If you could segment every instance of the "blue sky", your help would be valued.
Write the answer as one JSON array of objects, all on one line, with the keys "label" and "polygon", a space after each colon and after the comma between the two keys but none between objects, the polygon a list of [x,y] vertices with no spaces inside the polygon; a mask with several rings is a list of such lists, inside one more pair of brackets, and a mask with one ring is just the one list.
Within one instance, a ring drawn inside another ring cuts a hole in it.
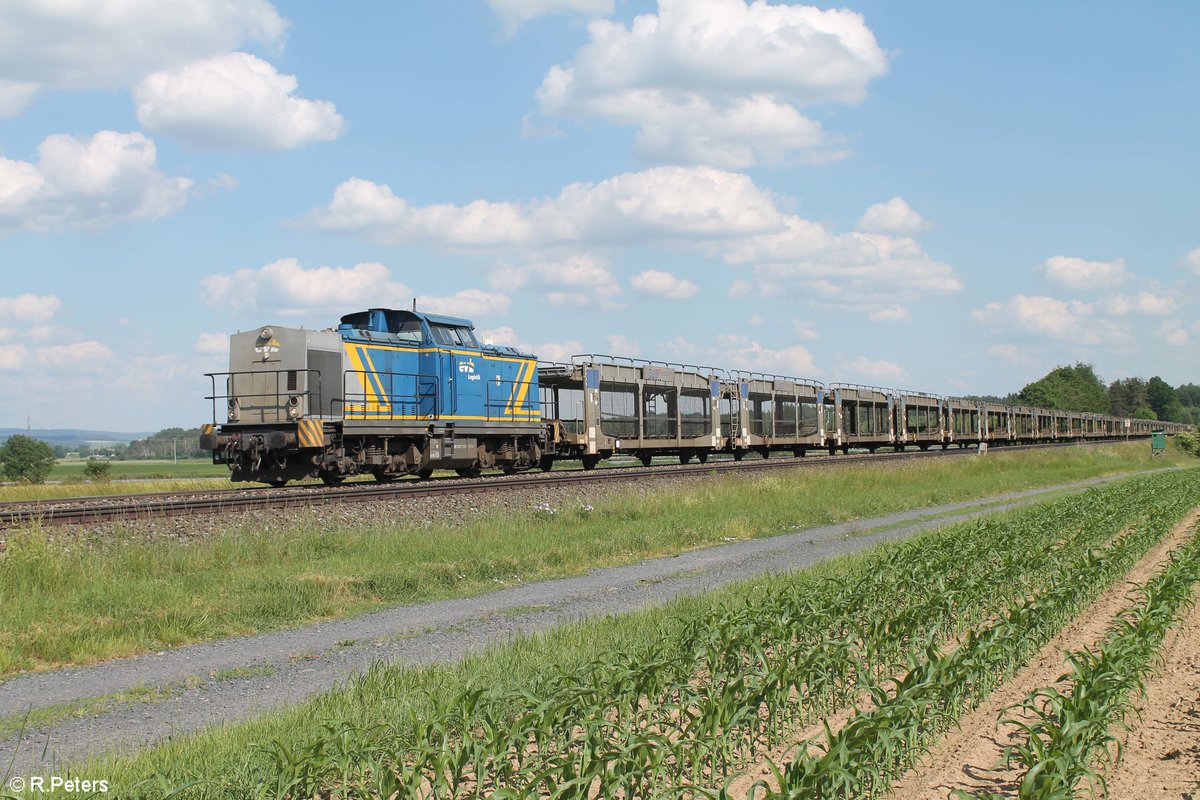
[{"label": "blue sky", "polygon": [[1200,8],[1191,3],[854,3],[844,8],[723,0],[473,0],[339,4],[256,0],[11,0],[0,7],[0,413],[0,425],[145,430],[208,421],[206,371],[223,369],[229,333],[267,323],[321,328],[368,305],[409,306],[471,317],[486,339],[530,348],[546,359],[601,352],[952,393],[1006,393],[1066,362],[1091,361],[1104,379],[1158,374],[1172,384],[1197,380],[1200,278],[1200,57],[1196,43]]}]

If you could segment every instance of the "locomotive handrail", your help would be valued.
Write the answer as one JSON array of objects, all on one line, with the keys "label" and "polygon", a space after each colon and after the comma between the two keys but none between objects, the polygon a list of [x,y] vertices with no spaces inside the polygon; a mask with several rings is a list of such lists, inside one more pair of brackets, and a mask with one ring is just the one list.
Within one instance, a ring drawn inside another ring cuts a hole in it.
[{"label": "locomotive handrail", "polygon": [[[240,398],[276,398],[293,397],[316,398],[317,412],[322,411],[321,373],[319,369],[303,369],[251,370],[203,373],[210,381],[212,394],[203,398],[211,400],[212,423],[217,425],[216,400],[237,399],[241,408]],[[275,375],[276,392],[232,393],[232,379],[241,375],[250,376]],[[307,376],[316,375],[317,390],[305,389],[285,389],[280,392],[280,376],[288,373],[296,375],[303,373]],[[275,409],[276,422],[295,422],[287,413],[282,403],[279,408]],[[226,394],[217,394],[216,389],[216,377],[224,377],[227,383]],[[307,416],[321,416],[321,413],[313,414],[310,402]],[[332,414],[332,400],[330,413]]]},{"label": "locomotive handrail", "polygon": [[[441,414],[440,399],[437,382],[429,376],[416,373],[385,372],[369,370],[344,370],[342,374],[343,397],[335,399],[330,406],[340,403],[343,419],[378,419],[391,420],[408,417],[419,419]],[[395,390],[397,377],[413,381],[414,387],[410,393],[397,394]],[[362,391],[349,391],[348,378],[352,376],[361,376]],[[372,393],[384,395],[374,401],[378,409],[368,409]],[[379,379],[380,392],[376,392],[371,380],[372,376]],[[384,376],[388,382],[388,391],[382,391]],[[411,414],[406,414],[404,406],[411,406]],[[401,407],[398,413],[397,406]]]}]

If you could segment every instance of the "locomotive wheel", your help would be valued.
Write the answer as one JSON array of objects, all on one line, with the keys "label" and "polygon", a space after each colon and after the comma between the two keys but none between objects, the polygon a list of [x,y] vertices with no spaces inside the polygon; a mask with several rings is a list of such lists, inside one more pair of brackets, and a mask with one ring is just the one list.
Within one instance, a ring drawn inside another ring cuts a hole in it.
[{"label": "locomotive wheel", "polygon": [[472,467],[462,468],[456,468],[455,470],[456,474],[463,478],[476,478],[480,477],[482,473],[482,469],[476,465]]},{"label": "locomotive wheel", "polygon": [[548,472],[553,469],[554,459],[549,456],[543,456],[539,462],[539,468],[544,472]]},{"label": "locomotive wheel", "polygon": [[268,481],[269,485],[275,488],[283,488],[288,483],[288,479],[277,479]]},{"label": "locomotive wheel", "polygon": [[389,483],[395,480],[397,476],[380,472],[374,474],[374,479],[377,484]]},{"label": "locomotive wheel", "polygon": [[344,476],[328,474],[323,474],[321,477],[324,484],[331,487],[341,485],[344,480]]},{"label": "locomotive wheel", "polygon": [[425,469],[418,470],[416,474],[418,478],[423,479],[430,479],[433,473],[433,468],[423,468]]}]

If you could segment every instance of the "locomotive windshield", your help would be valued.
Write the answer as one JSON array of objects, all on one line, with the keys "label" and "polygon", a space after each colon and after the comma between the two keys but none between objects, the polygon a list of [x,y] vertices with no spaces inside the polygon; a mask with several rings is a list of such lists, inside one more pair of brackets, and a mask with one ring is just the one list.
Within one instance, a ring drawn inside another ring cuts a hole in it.
[{"label": "locomotive windshield", "polygon": [[473,333],[469,328],[436,324],[431,324],[431,330],[435,343],[446,346],[462,346],[474,348],[480,347]]}]

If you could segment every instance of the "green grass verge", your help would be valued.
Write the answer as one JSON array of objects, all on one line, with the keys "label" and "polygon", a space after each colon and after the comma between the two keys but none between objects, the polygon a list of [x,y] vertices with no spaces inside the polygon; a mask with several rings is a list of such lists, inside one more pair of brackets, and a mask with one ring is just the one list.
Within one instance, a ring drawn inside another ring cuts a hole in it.
[{"label": "green grass verge", "polygon": [[[613,653],[654,653],[657,660],[670,661],[690,624],[719,617],[726,610],[810,586],[816,591],[828,582],[850,586],[881,572],[896,554],[951,545],[980,523],[966,523],[921,534],[917,539],[902,543],[888,543],[870,551],[831,561],[800,573],[759,578],[700,596],[678,599],[665,606],[616,617],[586,620],[470,655],[457,665],[414,668],[395,666],[374,669],[355,682],[286,711],[266,715],[252,721],[176,738],[160,747],[121,758],[96,760],[71,771],[76,775],[107,778],[120,792],[136,797],[162,796],[168,789],[196,780],[198,785],[180,797],[226,798],[248,796],[252,788],[275,774],[272,752],[302,752],[306,746],[324,737],[321,722],[348,719],[365,731],[379,725],[401,731],[409,720],[421,720],[471,687],[486,687],[496,695],[527,691],[534,695],[552,689],[562,674],[586,670],[598,658],[611,658]],[[1009,525],[1025,530],[1039,509],[1028,509],[991,517],[1000,528]],[[1184,476],[1169,476],[1176,482],[1194,482],[1200,470]],[[1111,487],[1100,490],[1104,497],[1113,495]]]},{"label": "green grass verge", "polygon": [[533,508],[486,514],[462,525],[425,527],[417,520],[395,519],[328,527],[329,522],[231,523],[221,535],[190,541],[148,541],[123,533],[80,541],[35,527],[9,532],[0,568],[0,675],[85,663],[359,613],[375,608],[478,594],[515,583],[579,574],[593,567],[629,563],[648,557],[828,524],[1166,464],[1150,458],[1148,445],[1134,444],[992,454],[982,458],[858,465],[712,480],[699,484],[665,484],[613,494],[590,509],[567,505],[551,513]]}]

